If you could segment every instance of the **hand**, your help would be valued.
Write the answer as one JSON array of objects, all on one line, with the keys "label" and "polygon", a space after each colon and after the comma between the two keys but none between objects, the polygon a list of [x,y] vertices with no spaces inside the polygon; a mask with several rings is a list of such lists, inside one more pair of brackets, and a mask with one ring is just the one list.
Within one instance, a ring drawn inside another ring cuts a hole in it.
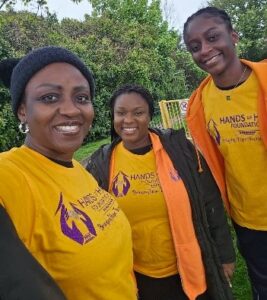
[{"label": "hand", "polygon": [[231,283],[231,279],[233,275],[235,267],[235,263],[230,263],[226,264],[222,264],[223,269],[224,273],[225,276],[227,281],[228,281],[230,287],[232,287]]}]

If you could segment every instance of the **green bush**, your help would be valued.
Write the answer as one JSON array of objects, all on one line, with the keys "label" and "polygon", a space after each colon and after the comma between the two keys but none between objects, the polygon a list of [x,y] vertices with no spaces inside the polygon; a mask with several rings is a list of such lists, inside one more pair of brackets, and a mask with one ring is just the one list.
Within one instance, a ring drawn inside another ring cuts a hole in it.
[{"label": "green bush", "polygon": [[18,122],[15,118],[11,109],[11,107],[9,103],[4,103],[0,105],[0,152],[8,150],[13,147],[21,145],[23,142],[24,138],[23,134],[20,133],[18,129]]}]

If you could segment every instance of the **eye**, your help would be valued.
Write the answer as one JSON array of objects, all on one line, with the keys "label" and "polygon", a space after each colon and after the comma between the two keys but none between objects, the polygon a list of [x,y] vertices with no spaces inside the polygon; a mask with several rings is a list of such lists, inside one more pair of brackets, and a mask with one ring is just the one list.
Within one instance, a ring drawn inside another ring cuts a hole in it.
[{"label": "eye", "polygon": [[59,96],[56,94],[48,94],[41,96],[38,100],[38,101],[42,101],[41,102],[49,104],[50,103],[56,103],[54,102],[58,101]]},{"label": "eye", "polygon": [[135,116],[141,116],[145,113],[142,111],[137,111],[136,113],[135,111]]},{"label": "eye", "polygon": [[125,114],[125,112],[121,111],[115,111],[115,114],[118,116],[124,116]]},{"label": "eye", "polygon": [[219,36],[217,33],[212,33],[214,34],[210,34],[207,39],[208,39],[209,42],[213,42],[217,40]]},{"label": "eye", "polygon": [[86,104],[91,103],[91,97],[90,99],[89,95],[79,95],[76,97],[76,101],[81,104]]},{"label": "eye", "polygon": [[200,50],[200,44],[194,43],[189,46],[189,51],[194,53]]}]

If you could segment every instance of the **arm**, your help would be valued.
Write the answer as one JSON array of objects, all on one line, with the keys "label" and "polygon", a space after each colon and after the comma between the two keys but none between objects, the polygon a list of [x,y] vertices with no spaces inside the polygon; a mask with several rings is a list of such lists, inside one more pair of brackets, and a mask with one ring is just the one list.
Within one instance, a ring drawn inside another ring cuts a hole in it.
[{"label": "arm", "polygon": [[24,300],[28,299],[49,300],[66,300],[66,299],[62,292],[55,282],[47,272],[37,261],[31,254],[19,238],[11,220],[5,209],[0,204],[0,284],[0,299],[6,299],[13,300],[17,299]]}]

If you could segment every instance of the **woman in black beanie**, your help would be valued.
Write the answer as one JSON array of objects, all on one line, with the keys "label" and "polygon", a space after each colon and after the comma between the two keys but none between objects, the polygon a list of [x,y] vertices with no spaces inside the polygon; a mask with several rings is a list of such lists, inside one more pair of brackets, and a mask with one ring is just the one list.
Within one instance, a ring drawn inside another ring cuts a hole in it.
[{"label": "woman in black beanie", "polygon": [[63,299],[76,300],[94,299],[109,300],[136,300],[136,293],[132,275],[132,250],[130,227],[125,217],[112,197],[98,186],[93,178],[73,157],[74,152],[80,147],[92,124],[94,113],[92,102],[94,95],[94,80],[91,72],[79,58],[68,50],[60,47],[45,47],[34,50],[20,60],[7,60],[0,63],[0,76],[4,84],[10,87],[12,110],[20,122],[19,129],[26,135],[24,145],[0,154],[0,299],[18,299],[59,300]]}]

